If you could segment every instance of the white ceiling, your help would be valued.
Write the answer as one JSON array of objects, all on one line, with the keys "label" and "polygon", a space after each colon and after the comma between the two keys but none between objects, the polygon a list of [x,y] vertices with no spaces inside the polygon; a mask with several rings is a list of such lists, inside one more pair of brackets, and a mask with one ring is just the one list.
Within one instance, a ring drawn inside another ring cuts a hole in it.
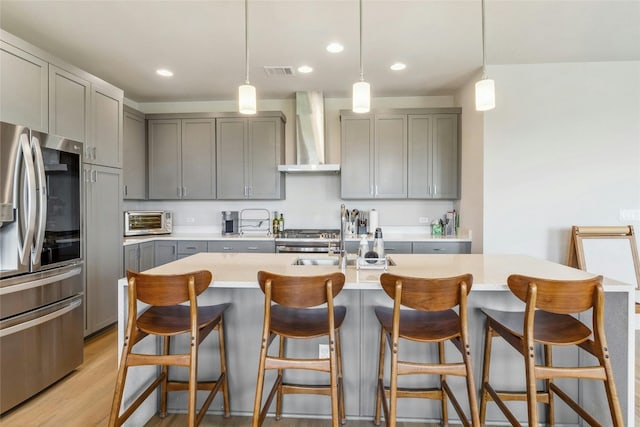
[{"label": "white ceiling", "polygon": [[[189,0],[70,1],[0,0],[0,27],[5,30],[123,89],[126,97],[138,102],[235,99],[238,85],[244,82],[244,0]],[[449,95],[481,70],[481,0],[363,0],[363,51],[365,79],[371,83],[372,96]],[[256,86],[259,98],[290,98],[299,90],[322,90],[328,97],[349,97],[352,84],[359,79],[358,44],[358,0],[249,0],[250,81]],[[565,0],[544,1],[508,0],[486,0],[487,64],[501,64],[640,60],[640,0],[624,1],[611,0],[591,1]],[[262,68],[267,65],[299,67],[303,63],[315,68],[312,74],[269,78]],[[324,47],[331,41],[341,41],[346,48],[341,54],[329,54]],[[171,68],[175,74],[172,79],[161,78],[153,72],[159,67]],[[406,62],[407,70],[393,73],[388,67],[395,61]]]}]

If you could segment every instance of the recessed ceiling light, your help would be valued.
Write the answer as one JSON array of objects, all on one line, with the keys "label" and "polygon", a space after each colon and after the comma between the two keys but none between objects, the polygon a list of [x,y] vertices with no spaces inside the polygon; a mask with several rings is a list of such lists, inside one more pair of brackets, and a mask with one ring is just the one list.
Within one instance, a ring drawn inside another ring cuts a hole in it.
[{"label": "recessed ceiling light", "polygon": [[313,68],[307,65],[303,65],[297,68],[298,72],[303,73],[311,73],[313,70]]},{"label": "recessed ceiling light", "polygon": [[390,66],[390,68],[391,70],[398,71],[406,69],[406,64],[398,62],[395,63]]},{"label": "recessed ceiling light", "polygon": [[335,42],[331,42],[326,48],[327,51],[333,53],[338,53],[343,51],[344,50],[344,46],[342,44]]},{"label": "recessed ceiling light", "polygon": [[155,72],[159,75],[165,77],[169,77],[173,76],[173,72],[167,69],[159,69]]}]

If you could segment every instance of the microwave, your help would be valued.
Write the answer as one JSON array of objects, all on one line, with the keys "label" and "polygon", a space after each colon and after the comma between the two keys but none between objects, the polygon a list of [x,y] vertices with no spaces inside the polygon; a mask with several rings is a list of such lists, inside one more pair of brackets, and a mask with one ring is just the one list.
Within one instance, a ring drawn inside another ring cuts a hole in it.
[{"label": "microwave", "polygon": [[124,226],[125,227],[124,236],[150,235],[155,234],[170,234],[172,231],[172,211],[159,210],[157,211],[125,211]]}]

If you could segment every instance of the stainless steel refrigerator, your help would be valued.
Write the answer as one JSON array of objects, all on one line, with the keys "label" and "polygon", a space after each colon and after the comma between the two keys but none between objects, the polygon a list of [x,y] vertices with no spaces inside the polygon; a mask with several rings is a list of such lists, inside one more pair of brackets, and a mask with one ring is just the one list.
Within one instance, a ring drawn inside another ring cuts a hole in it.
[{"label": "stainless steel refrigerator", "polygon": [[82,195],[82,143],[33,131],[23,126],[0,122],[0,413],[4,413],[66,375],[83,362],[83,334],[84,328],[82,267],[83,240]]}]

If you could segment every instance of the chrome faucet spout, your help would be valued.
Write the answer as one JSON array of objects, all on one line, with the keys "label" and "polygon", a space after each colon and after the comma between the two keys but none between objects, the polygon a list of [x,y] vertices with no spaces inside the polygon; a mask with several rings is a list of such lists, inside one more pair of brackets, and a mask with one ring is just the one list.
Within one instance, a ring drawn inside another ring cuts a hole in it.
[{"label": "chrome faucet spout", "polygon": [[347,213],[346,208],[343,203],[341,206],[341,214],[340,212],[341,218],[340,232],[339,247],[339,263],[341,270],[346,270],[347,258],[345,240],[345,233],[347,218]]}]

